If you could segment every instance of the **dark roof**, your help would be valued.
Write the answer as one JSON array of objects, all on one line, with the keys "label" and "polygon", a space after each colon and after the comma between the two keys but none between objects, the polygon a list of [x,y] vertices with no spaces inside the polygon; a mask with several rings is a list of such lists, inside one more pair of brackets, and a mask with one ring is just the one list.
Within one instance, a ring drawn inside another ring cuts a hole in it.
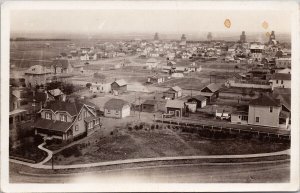
[{"label": "dark roof", "polygon": [[279,73],[275,73],[273,77],[272,78],[272,79],[277,80],[291,80],[291,74]]},{"label": "dark roof", "polygon": [[156,105],[157,103],[157,101],[155,100],[145,100],[142,104],[152,105]]},{"label": "dark roof", "polygon": [[220,88],[217,84],[213,83],[212,83],[208,85],[201,90],[201,92],[204,92],[202,90],[204,90],[206,88],[210,90],[210,91],[214,93],[215,92],[219,90]]},{"label": "dark roof", "polygon": [[201,95],[197,95],[195,96],[190,96],[188,99],[188,100],[193,99],[195,99],[199,101],[203,101],[206,100],[206,97]]},{"label": "dark roof", "polygon": [[58,111],[64,111],[68,112],[71,116],[77,115],[83,106],[84,104],[82,102],[76,101],[72,102],[56,101],[52,101],[47,104],[47,106],[43,109],[50,109],[55,112]]},{"label": "dark roof", "polygon": [[36,120],[33,126],[33,127],[38,128],[49,130],[62,132],[66,132],[68,128],[72,125],[72,122],[68,122],[56,121],[44,119],[40,119]]},{"label": "dark roof", "polygon": [[66,59],[55,59],[52,64],[52,66],[57,67],[68,68],[69,64],[69,61]]},{"label": "dark roof", "polygon": [[281,104],[280,105],[280,100],[267,95],[263,95],[256,99],[252,99],[254,100],[250,101],[249,105],[262,106],[280,106]]},{"label": "dark roof", "polygon": [[47,99],[47,94],[43,92],[36,92],[35,95],[34,100],[35,98],[36,102],[45,102]]},{"label": "dark roof", "polygon": [[104,106],[105,109],[122,109],[123,107],[124,106],[128,104],[129,104],[129,103],[121,99],[111,99],[105,103]]}]

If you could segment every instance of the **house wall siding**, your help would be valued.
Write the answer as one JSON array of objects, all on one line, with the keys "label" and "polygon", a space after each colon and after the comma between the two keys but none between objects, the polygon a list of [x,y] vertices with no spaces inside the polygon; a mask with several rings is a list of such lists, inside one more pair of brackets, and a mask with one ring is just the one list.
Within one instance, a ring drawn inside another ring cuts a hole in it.
[{"label": "house wall siding", "polygon": [[[248,122],[248,124],[258,125],[265,126],[278,127],[279,125],[279,116],[281,109],[281,107],[273,107],[273,111],[271,114],[270,109],[270,107],[258,106],[249,105]],[[259,117],[259,122],[256,122],[256,117]]]}]

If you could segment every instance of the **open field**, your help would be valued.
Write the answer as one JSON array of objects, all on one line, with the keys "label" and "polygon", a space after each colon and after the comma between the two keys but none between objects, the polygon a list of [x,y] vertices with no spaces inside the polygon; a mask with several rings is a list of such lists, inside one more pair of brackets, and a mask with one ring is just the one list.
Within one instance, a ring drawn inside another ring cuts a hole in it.
[{"label": "open field", "polygon": [[[100,161],[122,160],[126,159],[158,157],[173,156],[204,155],[242,154],[263,153],[283,150],[288,148],[288,146],[283,144],[267,142],[260,142],[254,139],[251,140],[239,139],[220,140],[204,139],[195,134],[182,133],[182,132],[169,129],[134,130],[121,130],[113,135],[103,136],[98,132],[82,141],[81,143],[71,147],[55,155],[55,163],[63,165],[85,163],[90,163]],[[222,148],[226,146],[228,148]]]},{"label": "open field", "polygon": [[179,86],[181,88],[189,90],[189,89],[194,90],[200,90],[208,84],[209,84],[209,79],[203,78],[205,79],[195,78],[191,78],[186,77],[182,78],[174,78],[163,83],[158,85],[158,86],[163,87],[168,87]]}]

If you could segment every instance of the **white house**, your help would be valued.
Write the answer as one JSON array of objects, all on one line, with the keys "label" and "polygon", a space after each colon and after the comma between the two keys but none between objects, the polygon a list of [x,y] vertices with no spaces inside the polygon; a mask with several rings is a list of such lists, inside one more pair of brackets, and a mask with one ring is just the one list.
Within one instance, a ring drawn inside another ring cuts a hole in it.
[{"label": "white house", "polygon": [[149,69],[156,68],[158,64],[157,60],[155,58],[151,58],[147,60],[146,65]]},{"label": "white house", "polygon": [[271,83],[272,89],[272,91],[275,87],[284,88],[291,88],[291,74],[279,73],[275,73],[272,78],[271,78],[269,82]]},{"label": "white house", "polygon": [[111,99],[105,103],[104,108],[104,115],[105,117],[118,118],[123,118],[129,116],[130,116],[130,107],[129,103],[121,99]]},{"label": "white house", "polygon": [[95,82],[97,83],[93,83],[90,88],[90,92],[97,93],[109,93],[111,90],[111,84],[109,83],[99,83]]}]

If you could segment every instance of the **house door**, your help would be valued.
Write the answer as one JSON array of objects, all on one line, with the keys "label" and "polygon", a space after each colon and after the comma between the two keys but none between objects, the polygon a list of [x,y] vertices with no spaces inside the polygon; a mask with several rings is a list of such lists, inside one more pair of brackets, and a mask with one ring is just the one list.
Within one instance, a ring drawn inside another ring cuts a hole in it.
[{"label": "house door", "polygon": [[175,111],[175,116],[178,117],[180,117],[180,111],[178,110]]}]

